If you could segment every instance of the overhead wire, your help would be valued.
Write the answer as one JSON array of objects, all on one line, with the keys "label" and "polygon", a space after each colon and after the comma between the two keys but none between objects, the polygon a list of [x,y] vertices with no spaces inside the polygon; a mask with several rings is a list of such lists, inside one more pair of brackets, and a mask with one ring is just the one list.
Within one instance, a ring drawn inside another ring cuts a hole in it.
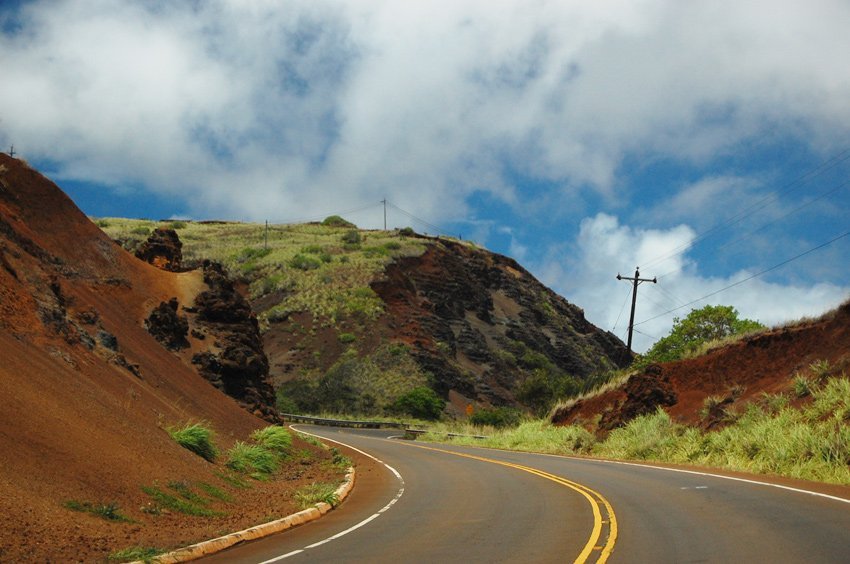
[{"label": "overhead wire", "polygon": [[780,197],[804,185],[811,180],[849,160],[850,160],[850,148],[848,148],[800,176],[782,186],[780,191],[763,198],[734,215],[699,234],[692,240],[675,247],[672,251],[667,254],[659,256],[643,264],[644,268],[661,263],[684,253],[723,228],[735,225],[752,215]]},{"label": "overhead wire", "polygon": [[837,241],[850,235],[850,230],[821,244],[795,256],[785,260],[769,268],[760,271],[743,279],[684,304],[634,324],[634,326],[640,325],[669,314],[708,298],[749,281],[790,263],[827,246]]}]

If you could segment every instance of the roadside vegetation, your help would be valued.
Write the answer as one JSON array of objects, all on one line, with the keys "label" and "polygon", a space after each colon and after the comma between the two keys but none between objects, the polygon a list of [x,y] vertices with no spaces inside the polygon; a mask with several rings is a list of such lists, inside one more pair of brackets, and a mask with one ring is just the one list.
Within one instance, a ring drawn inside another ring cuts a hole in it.
[{"label": "roadside vegetation", "polygon": [[214,442],[214,433],[210,428],[202,423],[187,423],[179,427],[169,427],[167,430],[172,439],[185,448],[210,462],[214,462],[218,454],[218,450]]},{"label": "roadside vegetation", "polygon": [[[423,440],[556,454],[597,456],[605,458],[702,465],[747,472],[777,475],[846,485],[850,482],[850,381],[844,371],[822,361],[813,364],[803,373],[798,374],[786,392],[778,394],[763,394],[758,401],[749,402],[739,413],[733,407],[726,411],[725,427],[710,431],[676,423],[662,410],[636,418],[601,440],[581,426],[554,426],[546,420],[525,419],[515,426],[498,428],[444,423],[432,427]],[[806,393],[801,395],[799,381],[806,381]],[[475,439],[471,435],[485,435],[486,439]],[[448,437],[449,432],[468,436]]]}]

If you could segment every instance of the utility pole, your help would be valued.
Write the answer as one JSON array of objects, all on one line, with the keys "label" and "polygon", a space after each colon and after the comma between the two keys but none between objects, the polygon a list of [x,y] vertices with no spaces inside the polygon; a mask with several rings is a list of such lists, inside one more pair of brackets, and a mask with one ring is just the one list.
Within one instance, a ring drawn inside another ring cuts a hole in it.
[{"label": "utility pole", "polygon": [[384,231],[388,230],[387,229],[387,210],[386,212],[387,201],[388,200],[384,199],[380,202],[383,204],[383,211],[384,227]]},{"label": "utility pole", "polygon": [[636,267],[636,269],[634,277],[623,277],[618,272],[617,279],[620,280],[628,280],[633,281],[634,285],[633,289],[630,319],[628,331],[628,336],[627,347],[630,352],[632,351],[632,340],[634,323],[634,319],[636,303],[637,289],[640,282],[648,282],[657,283],[657,278],[649,279],[644,279],[640,278],[639,267]]},{"label": "utility pole", "polygon": [[15,155],[14,146],[13,144],[10,148],[9,155],[10,157],[14,158]]},{"label": "utility pole", "polygon": [[268,220],[265,221],[264,242],[264,249],[268,249]]}]

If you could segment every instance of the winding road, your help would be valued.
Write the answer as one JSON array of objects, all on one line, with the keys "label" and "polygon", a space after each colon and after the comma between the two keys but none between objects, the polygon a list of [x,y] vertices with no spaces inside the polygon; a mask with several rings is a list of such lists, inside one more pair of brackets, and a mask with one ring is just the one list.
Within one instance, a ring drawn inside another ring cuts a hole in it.
[{"label": "winding road", "polygon": [[292,562],[735,562],[846,562],[850,559],[850,499],[845,488],[833,488],[830,493],[801,491],[798,486],[768,484],[751,477],[728,477],[686,470],[389,439],[399,431],[340,429],[299,425],[298,429],[358,450],[346,452],[358,460],[356,488],[342,506],[319,521],[208,557],[205,562],[251,563]]}]

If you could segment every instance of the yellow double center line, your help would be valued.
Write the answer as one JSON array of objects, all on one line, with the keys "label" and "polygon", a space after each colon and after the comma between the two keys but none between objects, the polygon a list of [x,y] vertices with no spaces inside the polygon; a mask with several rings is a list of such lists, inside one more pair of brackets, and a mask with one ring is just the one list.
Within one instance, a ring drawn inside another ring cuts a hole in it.
[{"label": "yellow double center line", "polygon": [[[611,505],[604,496],[594,490],[583,485],[532,467],[478,456],[425,446],[406,443],[408,446],[457,456],[509,467],[529,473],[549,480],[572,489],[580,494],[590,503],[594,519],[594,524],[590,537],[579,555],[574,562],[580,564],[587,562],[595,550],[600,551],[595,563],[600,564],[605,563],[612,553],[617,537],[617,523],[615,514]],[[603,529],[602,527],[607,524],[608,533],[603,545],[599,544]],[[606,518],[603,517],[603,507]]]}]

